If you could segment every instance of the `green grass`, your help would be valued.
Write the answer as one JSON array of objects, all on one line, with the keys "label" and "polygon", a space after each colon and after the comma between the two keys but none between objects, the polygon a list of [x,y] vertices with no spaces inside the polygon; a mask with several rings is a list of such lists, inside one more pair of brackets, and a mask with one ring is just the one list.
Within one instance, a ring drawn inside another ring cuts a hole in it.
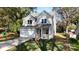
[{"label": "green grass", "polygon": [[[40,40],[39,43],[41,45],[37,45],[35,41],[34,40],[30,40],[30,41],[25,42],[20,45],[17,46],[13,48],[8,50],[9,51],[52,51],[52,47],[53,45],[52,41],[48,40]],[[69,43],[67,44],[70,44],[71,48],[70,46],[70,51],[79,51],[79,42],[77,40],[73,39],[69,39]],[[64,47],[64,43],[62,42],[56,42],[54,47],[53,51],[65,51]]]},{"label": "green grass", "polygon": [[71,45],[71,49],[74,51],[79,51],[79,43],[77,39],[70,38],[69,41],[69,42]]}]

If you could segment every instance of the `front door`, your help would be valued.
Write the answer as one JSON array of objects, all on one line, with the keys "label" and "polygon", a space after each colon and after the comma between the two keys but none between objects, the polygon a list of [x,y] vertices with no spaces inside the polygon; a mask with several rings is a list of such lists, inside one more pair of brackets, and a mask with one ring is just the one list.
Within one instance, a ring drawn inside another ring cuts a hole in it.
[{"label": "front door", "polygon": [[43,34],[49,34],[49,29],[47,28],[43,28]]},{"label": "front door", "polygon": [[48,39],[49,37],[49,28],[43,28],[42,31],[42,38],[44,39]]},{"label": "front door", "polygon": [[41,29],[38,28],[37,30],[37,34],[39,34],[41,38]]}]

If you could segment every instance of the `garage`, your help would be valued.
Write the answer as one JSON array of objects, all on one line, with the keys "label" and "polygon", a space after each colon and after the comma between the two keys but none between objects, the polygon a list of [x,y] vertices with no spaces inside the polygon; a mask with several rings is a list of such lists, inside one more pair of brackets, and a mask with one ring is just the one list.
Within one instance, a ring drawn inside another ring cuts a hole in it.
[{"label": "garage", "polygon": [[35,38],[35,28],[31,27],[33,28],[26,27],[22,27],[20,30],[20,37],[25,37],[29,38],[27,37],[31,38]]}]

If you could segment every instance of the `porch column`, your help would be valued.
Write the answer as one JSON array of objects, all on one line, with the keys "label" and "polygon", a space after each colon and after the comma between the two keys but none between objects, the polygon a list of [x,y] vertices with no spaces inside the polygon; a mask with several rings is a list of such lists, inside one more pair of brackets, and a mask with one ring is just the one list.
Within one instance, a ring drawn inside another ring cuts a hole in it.
[{"label": "porch column", "polygon": [[49,34],[50,36],[49,31],[49,26],[48,29],[48,40],[49,38]]},{"label": "porch column", "polygon": [[41,39],[42,37],[42,27],[41,29]]}]

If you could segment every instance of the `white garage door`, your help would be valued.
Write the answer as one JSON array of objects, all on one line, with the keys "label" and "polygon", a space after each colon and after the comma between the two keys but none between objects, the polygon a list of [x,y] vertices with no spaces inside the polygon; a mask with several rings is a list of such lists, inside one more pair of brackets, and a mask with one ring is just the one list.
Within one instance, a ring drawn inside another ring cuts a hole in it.
[{"label": "white garage door", "polygon": [[26,28],[28,29],[21,29],[20,32],[20,37],[24,37],[35,38],[35,29],[31,28],[31,29]]}]

